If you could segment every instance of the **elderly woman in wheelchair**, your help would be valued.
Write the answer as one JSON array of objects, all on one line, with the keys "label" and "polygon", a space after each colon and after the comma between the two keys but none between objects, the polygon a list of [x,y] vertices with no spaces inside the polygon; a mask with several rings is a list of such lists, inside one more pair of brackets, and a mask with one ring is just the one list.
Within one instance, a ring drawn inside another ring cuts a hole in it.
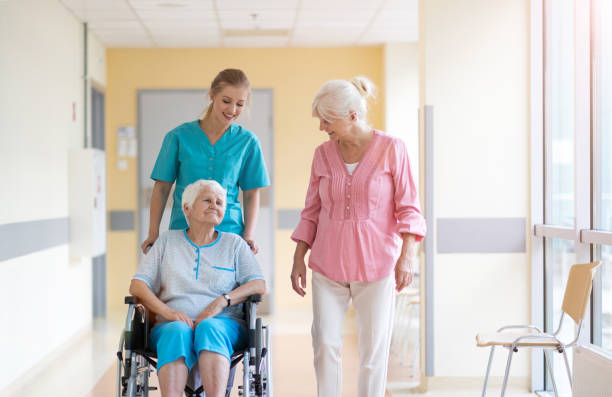
[{"label": "elderly woman in wheelchair", "polygon": [[248,245],[240,236],[215,230],[225,216],[226,192],[217,182],[210,180],[199,180],[188,186],[182,196],[182,207],[188,223],[188,230],[171,230],[161,235],[148,252],[131,281],[130,292],[145,307],[156,315],[157,323],[150,332],[149,344],[158,357],[157,368],[162,397],[182,396],[190,369],[197,363],[206,397],[225,397],[233,352],[243,349],[247,344],[248,335],[241,303],[250,296],[265,293],[265,282],[260,268]]}]

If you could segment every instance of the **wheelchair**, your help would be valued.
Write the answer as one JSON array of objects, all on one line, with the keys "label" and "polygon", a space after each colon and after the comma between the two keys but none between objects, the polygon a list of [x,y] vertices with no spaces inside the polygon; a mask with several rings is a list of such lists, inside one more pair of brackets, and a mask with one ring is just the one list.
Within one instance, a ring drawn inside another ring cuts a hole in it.
[{"label": "wheelchair", "polygon": [[[121,334],[117,355],[118,360],[116,397],[148,397],[150,391],[158,388],[149,385],[149,380],[152,370],[156,368],[156,353],[152,351],[148,343],[149,332],[152,327],[146,308],[133,296],[125,296],[125,302],[128,306],[125,327]],[[229,397],[232,390],[237,364],[243,362],[243,384],[238,387],[240,396],[248,397],[257,396],[273,397],[270,346],[270,325],[263,325],[262,318],[257,318],[256,308],[261,299],[261,295],[252,295],[243,304],[248,332],[248,343],[245,349],[236,352],[231,356],[230,371],[225,397]],[[185,397],[201,397],[204,392],[199,375],[197,364],[190,372],[185,390]]]}]

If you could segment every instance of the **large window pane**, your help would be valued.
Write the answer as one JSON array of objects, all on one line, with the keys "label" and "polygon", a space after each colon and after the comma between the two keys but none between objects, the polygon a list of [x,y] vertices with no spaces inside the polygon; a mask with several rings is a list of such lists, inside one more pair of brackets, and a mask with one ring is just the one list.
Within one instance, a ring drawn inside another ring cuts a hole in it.
[{"label": "large window pane", "polygon": [[[546,292],[545,296],[546,314],[546,331],[551,333],[556,331],[560,320],[562,311],[561,308],[570,267],[576,263],[576,259],[574,251],[574,242],[560,239],[546,239],[545,241],[545,274]],[[558,389],[564,395],[571,396],[571,389],[567,375],[565,370],[565,366],[562,355],[556,352],[551,352],[553,370]],[[562,341],[572,341],[575,337],[575,327],[572,320],[566,317],[564,324],[558,336]],[[549,378],[547,378],[546,387],[547,390],[552,390],[552,385]],[[571,365],[571,355],[568,355]]]},{"label": "large window pane", "polygon": [[595,190],[596,194],[595,205],[597,217],[595,229],[612,230],[612,23],[612,2],[608,0],[594,2],[593,29],[593,117],[593,121],[595,136],[595,167],[596,183]]},{"label": "large window pane", "polygon": [[[608,22],[612,20],[612,2],[608,0],[594,0],[592,21],[593,41],[592,67],[593,75],[592,79],[593,83],[592,91],[593,95],[593,125],[595,137],[594,153],[594,173],[595,177],[594,196],[595,221],[594,228],[602,230],[612,231],[612,25]],[[594,284],[594,294],[593,311],[594,319],[593,342],[612,352],[612,246],[599,246],[595,248],[596,259],[603,261]]]},{"label": "large window pane", "polygon": [[574,31],[574,0],[545,0],[545,48],[544,65],[545,141],[546,150],[545,157],[547,182],[545,188],[546,195],[545,214],[545,223],[550,224],[568,226],[574,226],[574,132],[575,128],[574,117],[575,80],[574,65],[574,50],[575,46]]}]

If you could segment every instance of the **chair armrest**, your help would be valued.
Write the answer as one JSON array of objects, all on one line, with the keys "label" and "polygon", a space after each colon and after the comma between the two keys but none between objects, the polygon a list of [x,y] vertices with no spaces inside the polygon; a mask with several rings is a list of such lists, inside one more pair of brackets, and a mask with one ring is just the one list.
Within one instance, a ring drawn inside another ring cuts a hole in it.
[{"label": "chair armrest", "polygon": [[125,296],[124,301],[125,304],[138,304],[139,302],[137,297],[133,296],[129,295],[131,296]]},{"label": "chair armrest", "polygon": [[536,326],[532,325],[507,325],[509,326],[505,326],[498,329],[497,332],[500,332],[507,329],[533,329],[539,332],[540,333],[542,333],[541,329]]}]

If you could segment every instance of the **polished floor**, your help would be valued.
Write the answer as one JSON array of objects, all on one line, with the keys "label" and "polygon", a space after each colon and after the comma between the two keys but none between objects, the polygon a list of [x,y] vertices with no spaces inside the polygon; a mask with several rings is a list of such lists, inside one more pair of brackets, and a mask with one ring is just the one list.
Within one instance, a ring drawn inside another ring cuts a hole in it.
[{"label": "polished floor", "polygon": [[[110,313],[108,320],[95,322],[91,331],[82,333],[55,355],[47,359],[26,376],[16,382],[7,389],[0,391],[0,396],[43,396],[47,397],[62,396],[88,397],[115,396],[116,378],[116,352],[119,333],[122,327],[124,313]],[[312,366],[312,351],[309,330],[311,318],[309,313],[291,312],[267,320],[273,331],[272,343],[275,397],[316,397],[314,370]],[[405,357],[392,357],[389,375],[390,386],[387,397],[415,396],[448,397],[463,397],[480,395],[478,383],[456,386],[451,382],[436,382],[429,387],[427,392],[422,394],[412,387],[417,383],[416,371],[411,356],[414,352],[408,348]],[[358,356],[356,346],[356,335],[352,332],[349,318],[345,329],[343,355],[343,397],[357,396],[357,388]],[[522,397],[533,396],[519,387],[515,387],[507,393],[507,397]],[[491,388],[489,396],[500,395],[496,388]],[[151,392],[150,397],[160,397],[159,392]],[[152,384],[157,385],[157,379],[153,375]],[[238,396],[236,387],[231,397]]]}]

